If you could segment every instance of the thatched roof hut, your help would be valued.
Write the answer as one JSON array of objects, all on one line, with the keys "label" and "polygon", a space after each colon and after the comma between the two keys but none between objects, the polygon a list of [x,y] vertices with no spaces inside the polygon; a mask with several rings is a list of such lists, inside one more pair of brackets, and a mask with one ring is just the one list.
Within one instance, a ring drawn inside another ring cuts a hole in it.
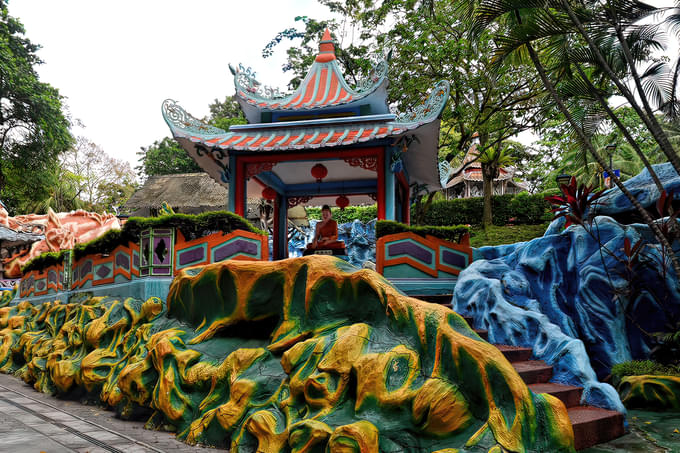
[{"label": "thatched roof hut", "polygon": [[148,178],[142,188],[136,191],[124,205],[121,209],[122,213],[138,216],[152,216],[157,214],[163,202],[167,202],[177,213],[195,214],[208,211],[227,210],[228,198],[228,192],[226,188],[216,182],[206,173],[186,173],[178,174],[152,176]]}]

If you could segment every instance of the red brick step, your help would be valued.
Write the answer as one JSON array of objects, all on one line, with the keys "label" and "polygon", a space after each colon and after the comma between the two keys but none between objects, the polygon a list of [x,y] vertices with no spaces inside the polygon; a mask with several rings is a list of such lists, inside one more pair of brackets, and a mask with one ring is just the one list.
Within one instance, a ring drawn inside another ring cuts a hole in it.
[{"label": "red brick step", "polygon": [[532,348],[521,347],[517,346],[503,345],[497,345],[496,346],[503,354],[509,362],[517,362],[526,361],[530,360],[533,352]]},{"label": "red brick step", "polygon": [[549,381],[552,376],[553,370],[551,366],[540,360],[531,360],[527,361],[515,362],[512,365],[526,384],[545,383]]},{"label": "red brick step", "polygon": [[580,404],[583,388],[574,386],[547,382],[549,383],[537,383],[528,385],[529,389],[536,394],[545,393],[549,394],[561,400],[567,408],[578,406]]},{"label": "red brick step", "polygon": [[624,434],[624,417],[622,413],[589,406],[569,407],[568,412],[572,425],[574,431],[575,445],[576,450],[581,450],[619,437]]}]

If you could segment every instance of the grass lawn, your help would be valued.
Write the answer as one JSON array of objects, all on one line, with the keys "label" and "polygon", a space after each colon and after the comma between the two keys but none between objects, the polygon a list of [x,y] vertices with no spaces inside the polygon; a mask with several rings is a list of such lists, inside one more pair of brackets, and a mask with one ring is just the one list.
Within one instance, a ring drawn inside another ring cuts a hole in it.
[{"label": "grass lawn", "polygon": [[526,241],[543,235],[549,224],[547,221],[546,223],[534,225],[518,225],[492,226],[485,232],[481,226],[472,226],[471,231],[471,247],[477,247],[507,244]]}]

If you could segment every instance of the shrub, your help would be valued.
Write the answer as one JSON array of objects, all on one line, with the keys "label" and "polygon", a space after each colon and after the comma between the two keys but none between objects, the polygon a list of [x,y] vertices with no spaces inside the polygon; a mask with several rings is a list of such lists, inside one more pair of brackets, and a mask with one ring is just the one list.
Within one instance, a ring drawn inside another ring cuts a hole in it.
[{"label": "shrub", "polygon": [[[376,218],[377,218],[377,205],[371,205],[369,206],[347,206],[344,210],[334,207],[331,208],[333,219],[339,224],[348,223],[357,220],[366,223]],[[307,207],[306,211],[309,219],[321,219],[321,207]]]},{"label": "shrub", "polygon": [[[538,224],[552,218],[549,211],[550,206],[545,200],[543,194],[532,195],[524,192],[515,195],[509,194],[492,196],[492,202],[493,220],[495,225],[504,225],[511,221],[520,224]],[[483,212],[483,197],[474,198],[445,200],[433,202],[424,218],[425,225],[435,225],[440,226],[462,224],[481,224]]]},{"label": "shrub", "polygon": [[66,254],[70,252],[68,250],[64,250],[59,252],[49,252],[43,253],[26,263],[21,269],[23,274],[34,270],[41,270],[51,266],[57,265],[62,263]]},{"label": "shrub", "polygon": [[613,366],[611,370],[613,384],[617,386],[621,379],[626,376],[656,375],[675,376],[680,376],[680,366],[667,365],[668,366],[649,360],[645,360],[641,361],[629,361],[620,363]]},{"label": "shrub", "polygon": [[398,222],[390,221],[378,221],[376,224],[376,239],[387,235],[407,232],[411,232],[424,237],[430,235],[442,239],[454,242],[460,242],[461,237],[466,233],[470,233],[470,228],[464,225],[446,226],[409,226]]}]

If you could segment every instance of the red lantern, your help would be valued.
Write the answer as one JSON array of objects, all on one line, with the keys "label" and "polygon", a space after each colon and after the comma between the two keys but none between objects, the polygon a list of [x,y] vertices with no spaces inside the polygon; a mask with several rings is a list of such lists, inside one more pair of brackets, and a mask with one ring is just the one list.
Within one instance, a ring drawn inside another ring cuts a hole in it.
[{"label": "red lantern", "polygon": [[311,170],[311,175],[316,179],[317,183],[321,183],[322,179],[326,177],[328,173],[328,172],[327,168],[322,164],[318,163],[312,167]]},{"label": "red lantern", "polygon": [[262,192],[262,196],[264,199],[272,201],[273,200],[277,197],[277,193],[273,188],[269,187],[265,187]]},{"label": "red lantern", "polygon": [[336,205],[342,210],[343,210],[350,204],[350,200],[344,195],[340,195],[336,200]]}]

